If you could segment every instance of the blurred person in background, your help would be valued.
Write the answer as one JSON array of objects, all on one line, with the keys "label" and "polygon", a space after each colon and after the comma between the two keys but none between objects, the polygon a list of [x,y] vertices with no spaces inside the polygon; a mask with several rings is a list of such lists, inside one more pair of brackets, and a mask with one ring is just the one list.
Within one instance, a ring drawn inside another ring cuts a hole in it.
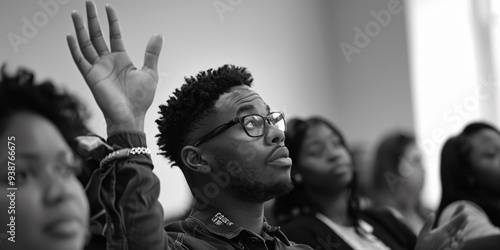
[{"label": "blurred person in background", "polygon": [[436,225],[441,225],[450,220],[450,211],[459,206],[463,206],[465,212],[471,219],[464,229],[464,237],[468,240],[478,239],[476,241],[485,243],[481,238],[488,237],[496,242],[496,249],[500,249],[500,149],[500,131],[490,124],[480,122],[468,124],[459,135],[449,138],[443,147],[441,155],[441,175],[442,195],[440,204],[437,213]]},{"label": "blurred person in background", "polygon": [[401,220],[407,223],[408,227],[416,234],[420,231],[426,219],[430,214],[431,210],[423,206],[421,200],[421,195],[425,180],[425,170],[423,164],[423,157],[422,152],[416,144],[415,139],[412,134],[401,132],[395,132],[384,136],[377,147],[373,164],[372,179],[372,188],[370,189],[370,196],[374,205],[380,207],[386,207],[397,217]]},{"label": "blurred person in background", "polygon": [[298,119],[291,119],[288,123],[285,142],[293,161],[292,176],[295,186],[290,194],[277,198],[274,207],[275,217],[285,234],[293,241],[309,245],[315,249],[426,249],[459,249],[462,243],[460,230],[466,223],[466,216],[461,213],[460,207],[456,209],[455,214],[451,221],[436,229],[432,230],[433,217],[428,218],[417,239],[412,231],[389,210],[381,208],[360,209],[358,200],[356,174],[352,166],[352,158],[345,140],[340,131],[324,118],[315,117],[306,120]]}]

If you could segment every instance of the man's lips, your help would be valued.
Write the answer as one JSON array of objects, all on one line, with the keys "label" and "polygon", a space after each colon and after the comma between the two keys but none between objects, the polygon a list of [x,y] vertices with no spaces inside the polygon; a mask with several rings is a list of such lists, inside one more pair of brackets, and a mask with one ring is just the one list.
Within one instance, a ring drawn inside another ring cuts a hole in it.
[{"label": "man's lips", "polygon": [[287,148],[287,147],[282,146],[277,148],[271,153],[271,154],[269,158],[269,162],[275,161],[276,160],[280,158],[289,158],[289,152]]},{"label": "man's lips", "polygon": [[288,149],[284,146],[283,146],[276,148],[271,154],[268,161],[268,162],[273,165],[284,166],[291,166],[292,162],[292,161],[289,157],[289,153]]}]

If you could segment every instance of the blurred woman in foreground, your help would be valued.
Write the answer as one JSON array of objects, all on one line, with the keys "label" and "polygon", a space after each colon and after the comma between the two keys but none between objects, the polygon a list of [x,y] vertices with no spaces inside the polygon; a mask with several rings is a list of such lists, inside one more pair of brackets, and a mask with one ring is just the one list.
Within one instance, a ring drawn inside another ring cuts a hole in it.
[{"label": "blurred woman in foreground", "polygon": [[[82,134],[84,130],[81,108],[77,101],[71,96],[57,91],[51,82],[36,84],[32,73],[21,69],[15,75],[11,76],[5,73],[5,67],[2,66],[0,88],[0,132],[2,140],[0,148],[0,160],[2,164],[0,171],[0,200],[2,233],[8,231],[7,236],[1,239],[0,249],[39,250],[83,250],[87,235],[89,216],[89,206],[82,186],[74,175],[81,169],[80,160],[75,156],[73,138]],[[4,230],[8,224],[13,225]]]}]

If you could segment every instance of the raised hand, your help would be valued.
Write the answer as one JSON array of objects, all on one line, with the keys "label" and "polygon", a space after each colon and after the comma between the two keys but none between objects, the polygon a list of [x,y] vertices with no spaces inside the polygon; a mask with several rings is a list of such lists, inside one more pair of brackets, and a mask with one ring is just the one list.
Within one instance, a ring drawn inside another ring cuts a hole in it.
[{"label": "raised hand", "polygon": [[463,211],[464,206],[459,206],[455,211],[452,218],[448,222],[437,228],[431,230],[435,219],[435,215],[433,214],[427,219],[418,237],[417,242],[416,250],[456,250],[461,249],[464,245],[464,240],[463,229],[467,223],[467,217]]},{"label": "raised hand", "polygon": [[121,131],[143,131],[145,115],[153,100],[158,80],[157,64],[163,41],[160,35],[152,36],[147,46],[142,69],[136,69],[125,50],[116,13],[112,6],[106,5],[106,10],[110,31],[110,51],[107,46],[102,33],[94,2],[86,1],[88,28],[90,32],[86,31],[82,18],[78,12],[73,11],[72,18],[76,33],[76,38],[72,35],[67,35],[67,40],[73,59],[92,92],[97,103],[106,118],[108,135]]}]

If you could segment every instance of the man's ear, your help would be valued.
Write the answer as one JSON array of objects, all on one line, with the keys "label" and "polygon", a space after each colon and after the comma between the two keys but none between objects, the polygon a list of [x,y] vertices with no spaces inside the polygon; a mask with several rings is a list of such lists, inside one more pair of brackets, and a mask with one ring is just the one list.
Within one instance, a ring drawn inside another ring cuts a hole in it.
[{"label": "man's ear", "polygon": [[204,174],[206,174],[210,173],[212,169],[211,168],[207,161],[203,160],[201,151],[199,148],[191,146],[186,146],[182,149],[181,154],[181,158],[185,166],[192,171]]}]

